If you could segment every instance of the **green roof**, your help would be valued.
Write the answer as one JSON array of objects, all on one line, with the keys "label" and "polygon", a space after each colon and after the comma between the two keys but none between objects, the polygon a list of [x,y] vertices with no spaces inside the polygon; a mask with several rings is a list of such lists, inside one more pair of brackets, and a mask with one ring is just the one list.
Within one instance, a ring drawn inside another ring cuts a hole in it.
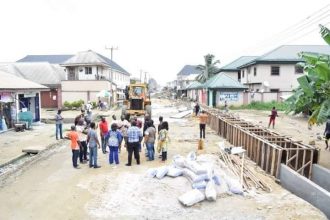
[{"label": "green roof", "polygon": [[186,89],[189,90],[195,89],[202,88],[201,86],[203,85],[199,82],[197,81],[195,81],[193,82],[188,86],[187,87]]},{"label": "green roof", "polygon": [[243,90],[247,88],[248,87],[246,87],[236,80],[232,78],[224,73],[219,73],[206,81],[202,86],[202,88],[215,89],[239,89]]},{"label": "green roof", "polygon": [[220,72],[223,71],[238,71],[240,66],[244,65],[244,64],[248,63],[257,58],[259,58],[256,56],[243,56],[239,58],[224,66],[220,68]]}]

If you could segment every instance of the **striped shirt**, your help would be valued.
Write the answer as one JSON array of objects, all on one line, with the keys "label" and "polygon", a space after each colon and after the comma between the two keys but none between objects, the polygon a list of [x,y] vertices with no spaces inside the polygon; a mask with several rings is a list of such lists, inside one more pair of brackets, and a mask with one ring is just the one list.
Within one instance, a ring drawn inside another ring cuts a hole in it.
[{"label": "striped shirt", "polygon": [[142,134],[141,130],[137,127],[135,126],[130,127],[127,131],[128,141],[130,143],[139,142],[140,140],[141,137],[142,139]]}]

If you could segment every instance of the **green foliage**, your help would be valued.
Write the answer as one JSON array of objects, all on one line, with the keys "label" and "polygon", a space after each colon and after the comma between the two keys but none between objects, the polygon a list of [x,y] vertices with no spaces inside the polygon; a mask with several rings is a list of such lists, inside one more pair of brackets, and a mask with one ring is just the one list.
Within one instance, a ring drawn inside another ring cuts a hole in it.
[{"label": "green foliage", "polygon": [[[311,53],[307,52],[303,52],[299,55],[304,59],[305,63],[303,64],[304,70],[308,74],[298,78],[299,86],[294,92],[294,94],[286,101],[288,106],[287,112],[292,112],[295,114],[312,111],[312,114],[309,119],[309,124],[320,124],[325,122],[330,115],[330,55]],[[330,30],[320,24],[321,34],[324,40],[330,45]]]},{"label": "green foliage", "polygon": [[72,104],[70,102],[66,101],[64,103],[64,107],[67,107],[65,108],[71,109],[72,108]]},{"label": "green foliage", "polygon": [[219,69],[216,65],[220,63],[220,61],[218,60],[214,61],[215,56],[211,54],[208,54],[204,56],[205,65],[198,65],[196,68],[199,70],[201,70],[201,74],[199,74],[196,78],[196,80],[202,83],[203,83],[208,79],[215,75],[218,71]]},{"label": "green foliage", "polygon": [[94,101],[92,102],[91,103],[93,108],[96,108],[97,107],[97,103]]},{"label": "green foliage", "polygon": [[234,110],[237,109],[243,109],[264,110],[268,110],[270,111],[274,106],[277,110],[281,111],[283,111],[287,110],[288,106],[287,103],[283,102],[274,102],[276,101],[268,102],[264,102],[254,101],[247,105],[235,106],[230,106],[230,109]]}]

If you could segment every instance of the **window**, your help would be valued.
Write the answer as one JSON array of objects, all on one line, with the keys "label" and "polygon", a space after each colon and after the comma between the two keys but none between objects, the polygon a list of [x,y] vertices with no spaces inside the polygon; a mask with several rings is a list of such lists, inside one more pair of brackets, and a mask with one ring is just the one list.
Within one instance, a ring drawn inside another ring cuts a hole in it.
[{"label": "window", "polygon": [[254,76],[258,75],[257,74],[257,69],[258,68],[254,67]]},{"label": "window", "polygon": [[270,89],[270,92],[277,92],[278,94],[279,90],[280,89]]},{"label": "window", "polygon": [[92,67],[85,67],[85,74],[92,74]]},{"label": "window", "polygon": [[271,66],[271,75],[279,76],[280,74],[280,67],[278,66]]},{"label": "window", "polygon": [[244,78],[244,69],[242,72],[242,78]]},{"label": "window", "polygon": [[295,74],[303,74],[304,72],[303,67],[299,65],[296,65],[295,68]]},{"label": "window", "polygon": [[250,67],[247,68],[247,73],[250,74]]}]

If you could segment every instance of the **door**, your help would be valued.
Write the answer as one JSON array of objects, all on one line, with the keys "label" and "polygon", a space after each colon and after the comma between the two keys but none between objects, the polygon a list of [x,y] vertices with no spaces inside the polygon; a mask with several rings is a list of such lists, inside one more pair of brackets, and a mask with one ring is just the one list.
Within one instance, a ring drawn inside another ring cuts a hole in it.
[{"label": "door", "polygon": [[40,115],[39,100],[39,93],[37,93],[35,99],[35,120],[33,121],[37,122],[35,121],[40,121]]}]

